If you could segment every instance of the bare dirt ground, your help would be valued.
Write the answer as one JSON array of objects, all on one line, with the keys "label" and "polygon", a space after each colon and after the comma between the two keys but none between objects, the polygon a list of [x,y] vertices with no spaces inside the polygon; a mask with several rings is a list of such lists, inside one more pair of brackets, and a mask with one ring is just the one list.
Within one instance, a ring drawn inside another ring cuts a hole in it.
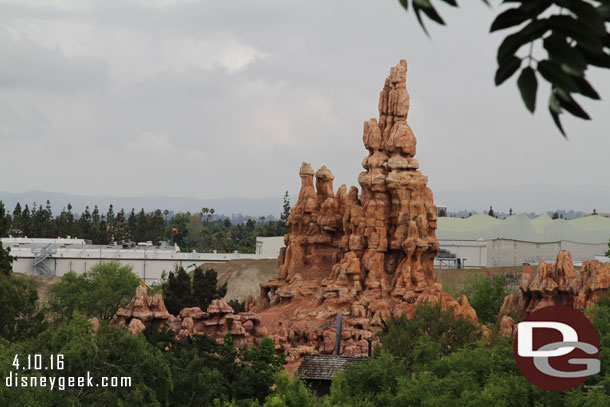
[{"label": "bare dirt ground", "polygon": [[[263,259],[257,260],[245,259],[243,260],[234,260],[224,263],[208,263],[202,264],[202,269],[214,268],[217,272],[220,285],[228,282],[226,300],[235,300],[244,301],[251,294],[257,301],[260,291],[259,287],[261,283],[268,281],[277,277],[277,259]],[[523,267],[502,267],[500,268],[478,269],[435,269],[434,274],[441,282],[444,287],[449,287],[454,290],[463,288],[464,284],[469,277],[475,274],[486,275],[504,273],[510,271],[520,273]],[[58,276],[36,276],[14,273],[17,278],[34,281],[38,289],[39,297],[42,302],[47,300],[49,286],[61,280]],[[537,267],[533,265],[534,275]]]},{"label": "bare dirt ground", "polygon": [[[462,269],[440,269],[436,268],[434,271],[434,276],[439,279],[443,286],[444,290],[449,292],[453,295],[463,289],[466,282],[474,276],[488,276],[505,274],[507,273],[514,274],[519,277],[524,267],[522,266],[518,266],[514,267],[472,268]],[[537,271],[537,265],[531,266],[534,277]]]},{"label": "bare dirt ground", "polygon": [[261,259],[257,260],[245,259],[243,260],[234,260],[224,263],[206,263],[201,265],[202,269],[213,268],[218,274],[219,285],[227,283],[227,293],[224,300],[234,300],[244,301],[250,295],[258,300],[260,292],[260,283],[265,282],[277,277],[277,259]]},{"label": "bare dirt ground", "polygon": [[61,278],[56,276],[29,275],[18,273],[13,273],[14,276],[19,279],[33,282],[37,288],[40,302],[45,303],[47,299],[50,286],[61,280]]}]

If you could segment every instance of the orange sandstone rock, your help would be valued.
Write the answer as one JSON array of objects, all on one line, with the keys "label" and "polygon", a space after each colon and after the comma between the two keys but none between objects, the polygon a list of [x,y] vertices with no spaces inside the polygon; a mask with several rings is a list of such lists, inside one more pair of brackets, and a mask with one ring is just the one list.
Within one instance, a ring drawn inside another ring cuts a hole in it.
[{"label": "orange sandstone rock", "polygon": [[257,344],[263,336],[271,335],[277,349],[285,353],[290,363],[309,353],[331,353],[335,350],[337,335],[335,331],[337,316],[341,312],[343,322],[340,337],[340,352],[347,355],[365,355],[370,345],[378,344],[376,333],[392,318],[401,315],[414,316],[416,307],[424,303],[439,304],[445,309],[452,309],[456,315],[477,321],[476,313],[464,295],[458,301],[442,290],[441,284],[433,278],[433,261],[440,247],[435,235],[437,219],[432,191],[427,187],[427,177],[420,172],[416,155],[416,138],[407,121],[410,99],[406,86],[407,63],[402,59],[399,64],[392,68],[380,94],[378,107],[379,118],[364,122],[363,143],[368,152],[362,163],[364,171],[357,177],[362,190],[342,185],[335,194],[333,186],[334,176],[325,165],[316,171],[305,161],[300,168],[301,187],[297,201],[287,221],[289,233],[284,236],[286,248],[281,250],[278,260],[278,278],[261,284],[259,304],[249,298],[246,303],[246,313],[235,314],[226,301],[214,300],[205,312],[197,308],[183,309],[178,316],[168,315],[160,298],[147,299],[145,290],[139,290],[127,308],[118,312],[113,323],[122,327],[139,318],[148,323],[158,322],[173,328],[179,338],[187,338],[194,334],[206,334],[221,341],[228,332],[239,346]]},{"label": "orange sandstone rock", "polygon": [[435,235],[437,217],[432,192],[427,186],[427,177],[421,174],[416,158],[416,138],[407,121],[410,99],[406,86],[407,63],[403,60],[391,70],[379,97],[379,118],[364,122],[363,143],[368,152],[362,163],[364,170],[358,178],[362,191],[342,185],[335,194],[333,190],[334,176],[325,165],[315,172],[309,163],[303,163],[300,168],[301,188],[297,201],[287,221],[289,232],[285,237],[286,249],[280,253],[278,278],[262,284],[259,304],[252,310],[259,313],[262,323],[270,332],[278,349],[284,349],[290,359],[305,352],[332,353],[335,348],[335,329],[337,313],[343,314],[343,330],[341,336],[341,349],[345,354],[362,355],[368,352],[368,338],[376,341],[375,332],[384,327],[388,320],[401,314],[414,315],[416,306],[426,303],[439,304],[444,308],[451,308],[458,315],[477,321],[476,313],[464,295],[457,301],[444,291],[433,276],[433,261],[440,247]]},{"label": "orange sandstone rock", "polygon": [[260,319],[257,314],[247,312],[235,314],[233,308],[223,300],[213,300],[205,313],[199,307],[187,308],[182,309],[178,316],[170,315],[164,305],[162,296],[158,294],[152,297],[148,297],[145,287],[138,287],[136,295],[125,309],[120,309],[111,321],[111,325],[122,327],[129,327],[132,334],[137,335],[148,325],[155,326],[159,329],[168,328],[175,332],[178,339],[185,339],[197,334],[205,334],[220,342],[224,342],[224,336],[229,332],[237,346],[249,346],[258,345],[263,337],[267,335],[267,331],[264,327],[260,327]]},{"label": "orange sandstone rock", "polygon": [[[537,275],[533,278],[531,268],[523,271],[520,283],[520,292],[506,296],[499,315],[515,313],[522,318],[541,308],[552,305],[561,305],[581,309],[587,308],[599,300],[600,296],[608,292],[610,285],[610,264],[597,261],[590,261],[584,262],[579,273],[575,271],[569,251],[562,250],[558,254],[554,265],[539,261]],[[513,329],[503,328],[509,324],[508,319],[514,324],[512,317],[504,315],[501,322],[500,334],[515,334]]]}]

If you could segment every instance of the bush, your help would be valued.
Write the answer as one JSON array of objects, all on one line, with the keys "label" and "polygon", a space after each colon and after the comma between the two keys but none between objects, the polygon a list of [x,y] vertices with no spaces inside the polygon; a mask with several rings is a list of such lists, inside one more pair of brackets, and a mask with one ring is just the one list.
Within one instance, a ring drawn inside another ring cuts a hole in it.
[{"label": "bush", "polygon": [[89,272],[79,275],[72,271],[64,275],[61,281],[51,286],[49,293],[49,308],[61,319],[70,319],[75,312],[92,317],[97,317],[103,320],[110,320],[120,308],[126,306],[134,295],[140,280],[132,271],[132,266],[122,266],[116,261],[94,265]]},{"label": "bush", "polygon": [[506,289],[506,276],[498,276],[488,277],[481,275],[475,275],[467,281],[464,294],[467,296],[471,305],[475,310],[480,322],[485,323],[495,323],[504,300],[508,292]]},{"label": "bush", "polygon": [[443,311],[439,305],[424,305],[417,308],[415,318],[409,319],[404,315],[389,322],[380,334],[380,338],[384,349],[393,355],[404,359],[409,366],[431,361],[456,351],[475,342],[480,336],[479,328],[472,322],[461,317],[455,318],[452,309]]},{"label": "bush", "polygon": [[214,269],[208,269],[205,273],[200,267],[196,268],[192,280],[183,268],[181,267],[174,272],[170,272],[167,281],[163,285],[163,294],[165,304],[169,312],[176,315],[184,308],[191,307],[198,307],[205,311],[213,299],[218,299],[226,296],[227,286],[226,282],[223,286],[218,287],[217,274]]},{"label": "bush", "polygon": [[39,306],[37,289],[30,280],[22,280],[17,278],[12,275],[8,276],[0,275],[0,337],[13,341],[34,336],[46,328],[44,309]]}]

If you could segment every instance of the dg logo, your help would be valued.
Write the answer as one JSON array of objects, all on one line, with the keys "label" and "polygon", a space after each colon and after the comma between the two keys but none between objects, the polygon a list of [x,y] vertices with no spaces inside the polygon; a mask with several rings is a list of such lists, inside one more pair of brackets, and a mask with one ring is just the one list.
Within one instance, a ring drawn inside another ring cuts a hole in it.
[{"label": "dg logo", "polygon": [[518,324],[518,333],[514,345],[514,354],[519,370],[531,383],[545,390],[561,391],[576,387],[581,384],[590,376],[600,372],[599,351],[599,339],[595,328],[582,312],[568,307],[560,306],[548,306],[535,311]]}]

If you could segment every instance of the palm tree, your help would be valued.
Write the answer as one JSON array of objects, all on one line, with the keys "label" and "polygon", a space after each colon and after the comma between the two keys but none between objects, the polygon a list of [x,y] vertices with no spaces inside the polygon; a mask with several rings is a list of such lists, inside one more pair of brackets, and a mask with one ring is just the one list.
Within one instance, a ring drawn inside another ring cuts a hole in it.
[{"label": "palm tree", "polygon": [[201,210],[203,216],[202,219],[203,219],[205,224],[207,225],[207,214],[209,213],[209,209],[205,207]]}]

